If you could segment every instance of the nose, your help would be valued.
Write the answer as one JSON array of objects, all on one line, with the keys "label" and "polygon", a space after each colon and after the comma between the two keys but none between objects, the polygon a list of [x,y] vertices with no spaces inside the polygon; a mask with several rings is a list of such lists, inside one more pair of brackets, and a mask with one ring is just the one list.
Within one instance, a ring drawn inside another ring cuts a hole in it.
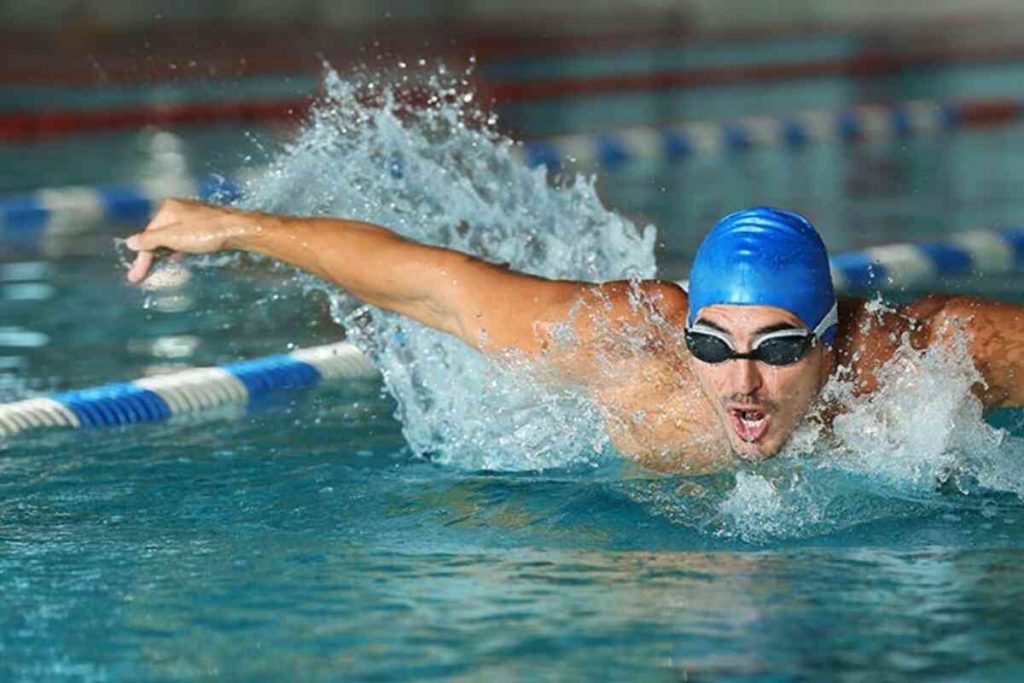
[{"label": "nose", "polygon": [[730,377],[733,393],[743,395],[754,395],[763,387],[763,379],[758,362],[748,359],[735,359],[730,362]]}]

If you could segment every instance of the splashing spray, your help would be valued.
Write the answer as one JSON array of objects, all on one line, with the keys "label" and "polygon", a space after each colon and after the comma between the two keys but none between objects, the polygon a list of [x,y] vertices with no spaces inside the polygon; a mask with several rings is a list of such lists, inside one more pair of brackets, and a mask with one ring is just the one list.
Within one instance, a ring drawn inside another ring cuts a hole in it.
[{"label": "splashing spray", "polygon": [[[495,121],[474,107],[466,79],[439,67],[426,79],[424,105],[415,107],[398,100],[395,90],[358,75],[343,79],[333,69],[326,72],[325,95],[302,132],[247,189],[244,207],[280,213],[345,217],[379,224],[415,241],[451,248],[537,276],[593,281],[654,276],[654,228],[639,228],[602,206],[591,178],[574,177],[551,183],[544,169],[529,169],[514,152],[514,143],[494,130]],[[396,399],[404,434],[414,452],[467,468],[532,469],[595,461],[608,445],[598,411],[576,392],[538,386],[514,366],[495,364],[457,340],[391,313],[358,307],[338,289],[329,289],[334,315],[382,372],[386,387]]]}]

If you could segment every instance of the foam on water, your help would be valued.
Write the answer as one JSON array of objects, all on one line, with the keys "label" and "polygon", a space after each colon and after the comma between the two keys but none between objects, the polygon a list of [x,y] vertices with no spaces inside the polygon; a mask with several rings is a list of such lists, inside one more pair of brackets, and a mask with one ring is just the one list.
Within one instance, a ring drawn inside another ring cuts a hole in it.
[{"label": "foam on water", "polygon": [[[603,207],[589,178],[571,178],[555,186],[541,169],[529,169],[513,155],[514,145],[471,105],[466,84],[440,67],[425,82],[430,95],[428,108],[405,108],[388,89],[358,75],[345,79],[328,70],[324,97],[307,126],[246,193],[246,207],[289,214],[342,216],[382,224],[411,239],[456,249],[539,276],[597,281],[655,275],[653,227],[640,229]],[[948,506],[950,498],[988,489],[1024,495],[1021,442],[986,424],[970,386],[979,379],[962,348],[936,348],[920,354],[907,347],[883,370],[884,390],[860,398],[838,379],[827,388],[825,397],[844,406],[829,436],[810,425],[799,430],[784,454],[755,468],[704,479],[665,477],[622,482],[625,494],[652,513],[714,535],[756,542],[827,534],[877,520],[926,515]],[[405,436],[414,452],[456,467],[519,470],[598,462],[609,448],[599,411],[579,394],[534,382],[514,364],[497,365],[456,340],[395,315],[361,308],[337,289],[329,289],[335,315],[381,369],[388,391],[396,398]]]}]

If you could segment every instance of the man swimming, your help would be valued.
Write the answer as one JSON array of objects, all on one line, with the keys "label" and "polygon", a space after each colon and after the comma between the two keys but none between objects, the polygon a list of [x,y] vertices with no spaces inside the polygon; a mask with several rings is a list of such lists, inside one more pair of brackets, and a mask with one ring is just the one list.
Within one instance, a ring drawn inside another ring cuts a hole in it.
[{"label": "man swimming", "polygon": [[380,226],[349,220],[276,216],[179,200],[166,201],[144,231],[126,241],[138,254],[127,276],[132,283],[145,279],[158,247],[193,254],[231,249],[259,253],[290,264],[336,284],[368,304],[396,312],[454,336],[490,356],[514,353],[547,364],[562,378],[584,388],[604,412],[610,437],[622,454],[659,471],[715,468],[735,457],[752,461],[775,455],[809,413],[827,380],[841,372],[860,393],[877,389],[876,373],[906,341],[916,349],[950,341],[960,328],[982,380],[973,389],[987,408],[1024,405],[1024,307],[963,296],[930,296],[894,310],[877,312],[862,299],[835,297],[825,247],[812,225],[800,215],[766,207],[728,214],[712,229],[699,248],[690,276],[689,293],[674,283],[659,281],[592,283],[549,280],[513,271],[455,251],[411,242]]}]

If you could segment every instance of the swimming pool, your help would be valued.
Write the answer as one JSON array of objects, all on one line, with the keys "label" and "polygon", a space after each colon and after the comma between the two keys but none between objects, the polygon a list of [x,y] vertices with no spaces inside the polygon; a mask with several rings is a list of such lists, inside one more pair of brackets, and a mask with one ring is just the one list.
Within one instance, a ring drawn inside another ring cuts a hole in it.
[{"label": "swimming pool", "polygon": [[[132,678],[534,678],[744,679],[925,674],[933,677],[1016,678],[1024,659],[1022,619],[1012,607],[1024,596],[1021,577],[1024,472],[1021,415],[1011,410],[992,419],[1013,432],[992,453],[1005,458],[998,485],[981,486],[968,477],[937,490],[931,468],[947,462],[943,441],[908,442],[906,436],[937,429],[905,418],[894,449],[921,471],[893,470],[876,441],[855,454],[853,467],[822,452],[777,460],[755,470],[698,477],[656,476],[621,462],[601,444],[574,449],[591,427],[574,402],[548,404],[492,375],[468,352],[391,319],[382,319],[384,364],[400,405],[373,380],[347,383],[235,411],[153,426],[21,435],[0,451],[0,577],[5,609],[0,617],[0,670],[5,678],[87,679]],[[113,251],[89,260],[4,263],[0,270],[3,399],[133,377],[165,367],[222,362],[337,339],[330,294],[275,268],[234,262],[198,269],[183,289],[146,291],[125,286]],[[809,211],[838,249],[878,241],[872,225],[920,236],[1015,219],[1018,199],[1013,187],[1021,130],[1013,129],[847,150],[839,146],[685,164],[676,169],[634,168],[602,180],[612,205],[659,222],[666,276],[673,276],[710,217],[735,203],[772,202]],[[455,215],[477,220],[498,240],[466,245],[528,266],[606,275],[618,269],[652,270],[651,246],[599,208],[585,186],[567,195],[549,194],[492,148],[435,145],[375,120],[374,136],[338,137],[335,121],[300,141],[251,192],[249,201],[268,208],[329,212],[342,204],[416,234],[458,242],[440,228]],[[469,177],[497,182],[492,202],[473,202],[437,170],[456,151]],[[1019,277],[943,283],[1023,302]],[[517,228],[530,218],[543,228],[541,245],[518,252]],[[968,415],[956,424],[975,443],[994,434]],[[885,407],[906,418],[930,396],[925,393]],[[565,434],[562,452],[535,450],[547,435]],[[379,172],[398,152],[405,175]],[[398,372],[410,358],[419,374],[408,378]],[[946,211],[935,208],[937,175]],[[955,383],[924,386],[925,392],[957,388]],[[350,315],[352,307],[335,302],[335,314]]]}]

